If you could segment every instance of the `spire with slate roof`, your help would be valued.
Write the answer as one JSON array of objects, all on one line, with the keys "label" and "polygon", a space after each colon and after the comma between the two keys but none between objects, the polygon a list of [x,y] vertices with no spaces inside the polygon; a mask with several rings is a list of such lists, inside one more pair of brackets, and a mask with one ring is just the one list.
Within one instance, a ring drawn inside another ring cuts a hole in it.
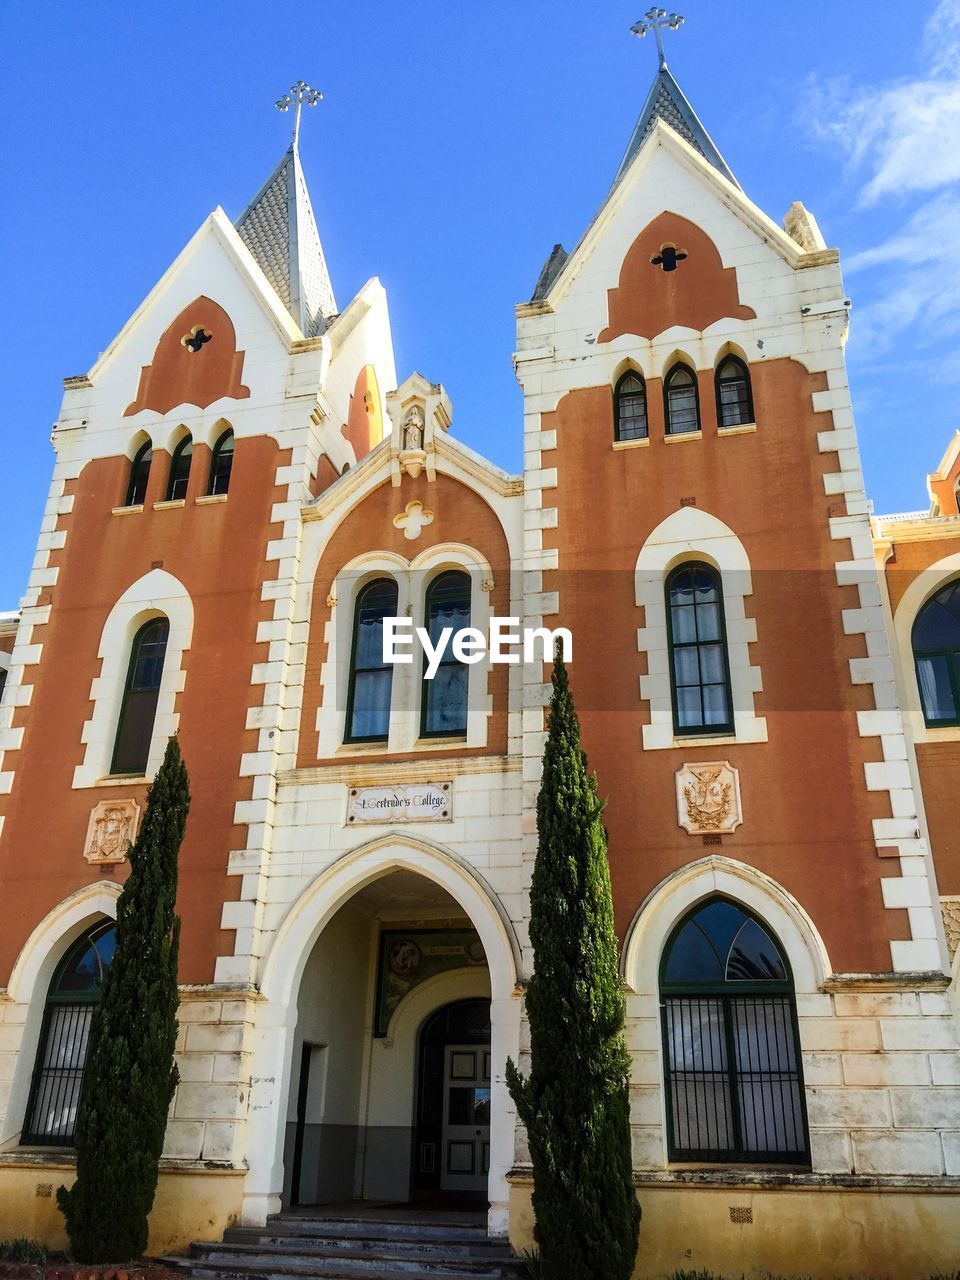
[{"label": "spire with slate roof", "polygon": [[276,104],[283,111],[295,104],[293,140],[277,167],[235,223],[238,233],[305,337],[321,334],[338,311],[299,155],[298,142],[300,109],[303,104],[316,105],[322,95],[300,82]]},{"label": "spire with slate roof", "polygon": [[662,28],[677,30],[684,20],[679,14],[668,14],[664,9],[652,8],[630,30],[641,38],[652,32],[656,36],[659,58],[659,67],[614,180],[614,187],[619,183],[646,139],[652,131],[658,119],[662,119],[733,184],[739,188],[739,184],[677,83],[667,66],[662,37]]}]

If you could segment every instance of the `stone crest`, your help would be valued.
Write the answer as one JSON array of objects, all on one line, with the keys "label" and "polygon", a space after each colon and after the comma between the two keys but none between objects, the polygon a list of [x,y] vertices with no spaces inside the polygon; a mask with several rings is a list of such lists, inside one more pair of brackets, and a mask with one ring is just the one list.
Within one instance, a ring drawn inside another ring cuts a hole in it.
[{"label": "stone crest", "polygon": [[125,860],[129,845],[135,840],[141,813],[140,805],[133,799],[101,801],[92,810],[89,821],[84,852],[85,858],[91,863],[102,864],[119,863]]},{"label": "stone crest", "polygon": [[691,834],[717,834],[733,832],[742,822],[741,802],[738,771],[726,761],[710,761],[685,764],[676,773],[676,787],[679,825]]}]

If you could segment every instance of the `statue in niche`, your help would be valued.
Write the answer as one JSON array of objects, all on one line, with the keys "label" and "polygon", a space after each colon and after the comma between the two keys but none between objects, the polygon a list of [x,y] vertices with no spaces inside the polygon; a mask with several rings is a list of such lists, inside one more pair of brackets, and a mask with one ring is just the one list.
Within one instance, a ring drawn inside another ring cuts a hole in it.
[{"label": "statue in niche", "polygon": [[402,429],[402,447],[405,452],[421,451],[425,424],[424,411],[419,405],[412,405],[404,417]]}]

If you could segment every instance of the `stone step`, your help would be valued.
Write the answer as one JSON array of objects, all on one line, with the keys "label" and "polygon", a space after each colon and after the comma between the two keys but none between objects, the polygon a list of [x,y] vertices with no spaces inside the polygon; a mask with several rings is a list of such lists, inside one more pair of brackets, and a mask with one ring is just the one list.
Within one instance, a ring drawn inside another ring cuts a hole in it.
[{"label": "stone step", "polygon": [[251,1259],[249,1263],[216,1264],[180,1257],[169,1256],[161,1259],[164,1265],[194,1280],[288,1280],[292,1276],[313,1276],[325,1280],[436,1280],[477,1280],[484,1276],[494,1280],[519,1280],[527,1274],[522,1262],[508,1262],[488,1271],[464,1270],[454,1259],[448,1264],[416,1264],[412,1266],[370,1258],[361,1266],[341,1258],[314,1259],[306,1268],[296,1267],[285,1262],[281,1265],[264,1264],[263,1260]]},{"label": "stone step", "polygon": [[428,1246],[382,1240],[365,1242],[364,1247],[357,1247],[357,1242],[331,1242],[304,1248],[299,1246],[279,1248],[233,1245],[196,1244],[191,1247],[189,1258],[204,1266],[215,1265],[229,1268],[236,1264],[251,1264],[273,1268],[291,1266],[299,1272],[310,1269],[319,1260],[342,1260],[359,1270],[381,1263],[416,1270],[421,1267],[450,1266],[479,1275],[499,1276],[501,1265],[512,1261],[509,1250],[499,1247],[482,1252],[479,1256],[450,1249],[440,1244]]},{"label": "stone step", "polygon": [[223,1242],[218,1244],[197,1243],[192,1246],[191,1256],[207,1255],[212,1248],[249,1252],[293,1254],[300,1253],[311,1255],[324,1249],[349,1249],[365,1251],[389,1248],[402,1253],[423,1253],[429,1257],[440,1253],[452,1256],[510,1258],[510,1253],[504,1242],[485,1237],[463,1238],[449,1235],[399,1234],[371,1231],[347,1233],[332,1230],[318,1235],[270,1234],[264,1231],[252,1231],[248,1234],[231,1231],[225,1233]]},{"label": "stone step", "polygon": [[316,1238],[334,1236],[341,1238],[407,1238],[485,1242],[489,1240],[485,1227],[479,1224],[403,1219],[391,1220],[364,1218],[345,1218],[317,1217],[303,1218],[299,1217],[270,1217],[265,1227],[228,1227],[223,1240],[241,1242],[258,1238]]}]

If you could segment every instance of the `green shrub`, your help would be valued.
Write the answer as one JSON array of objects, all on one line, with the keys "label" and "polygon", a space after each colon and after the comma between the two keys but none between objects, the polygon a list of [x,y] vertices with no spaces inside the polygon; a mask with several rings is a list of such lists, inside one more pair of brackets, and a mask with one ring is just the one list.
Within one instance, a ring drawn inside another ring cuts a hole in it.
[{"label": "green shrub", "polygon": [[507,1083],[528,1137],[533,1168],[535,1229],[542,1280],[631,1280],[637,1248],[640,1210],[632,1180],[629,1093],[630,1058],[623,1036],[625,1009],[619,974],[603,808],[580,741],[580,728],[559,650],[554,663],[553,688],[537,815],[539,842],[530,895],[530,935],[535,961],[525,1000],[531,1039],[531,1072],[525,1079],[511,1060],[507,1062]]},{"label": "green shrub", "polygon": [[0,1241],[0,1259],[8,1261],[34,1263],[44,1265],[47,1261],[47,1250],[43,1242],[25,1237],[17,1237],[12,1239]]},{"label": "green shrub", "polygon": [[119,1263],[138,1258],[145,1252],[169,1105],[179,1078],[173,1056],[177,1032],[179,921],[175,914],[179,852],[189,807],[188,778],[176,738],[170,738],[163,763],[148,791],[143,823],[136,843],[129,851],[131,871],[118,901],[115,955],[91,1023],[88,1055],[76,1123],[77,1178],[71,1190],[60,1186],[56,1199],[65,1219],[73,1257],[81,1263]]}]

